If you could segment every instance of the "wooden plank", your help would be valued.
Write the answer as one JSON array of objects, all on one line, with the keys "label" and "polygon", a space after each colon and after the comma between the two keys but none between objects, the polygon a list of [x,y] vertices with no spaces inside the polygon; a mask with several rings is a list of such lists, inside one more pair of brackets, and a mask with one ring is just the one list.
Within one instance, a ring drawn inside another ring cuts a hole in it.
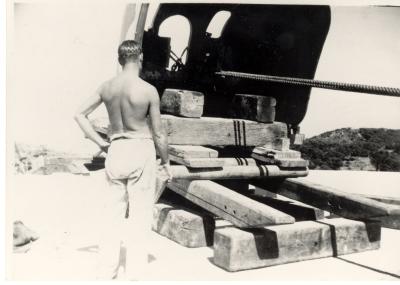
[{"label": "wooden plank", "polygon": [[272,97],[258,95],[244,94],[236,94],[233,99],[233,111],[235,117],[245,119],[258,121],[267,123],[274,122],[276,113],[275,109],[276,103],[276,99]]},{"label": "wooden plank", "polygon": [[297,159],[301,158],[301,154],[299,151],[291,150],[282,151],[270,148],[269,147],[259,146],[260,147],[256,147],[253,149],[252,158],[254,153],[258,157],[268,157],[278,159]]},{"label": "wooden plank", "polygon": [[253,185],[261,187],[273,192],[287,197],[316,207],[346,218],[355,219],[365,219],[384,216],[400,215],[400,207],[383,203],[358,195],[340,191],[331,187],[305,181],[301,181],[294,179],[285,179],[287,180],[271,182],[273,181],[257,180],[252,181]]},{"label": "wooden plank", "polygon": [[214,168],[221,167],[224,165],[224,161],[217,158],[184,158],[169,154],[169,158],[173,161],[191,168]]},{"label": "wooden plank", "polygon": [[202,146],[190,145],[169,145],[168,148],[168,152],[173,155],[184,158],[214,158],[218,157],[218,151],[213,149]]},{"label": "wooden plank", "polygon": [[224,166],[246,166],[254,166],[262,164],[253,158],[243,157],[228,157],[226,158],[217,158],[220,160],[224,162]]},{"label": "wooden plank", "polygon": [[[209,145],[222,146],[226,145],[247,146],[260,146],[280,138],[286,137],[287,129],[286,124],[279,122],[268,124],[245,120],[207,117],[197,118],[185,118],[168,115],[161,115],[162,122],[168,136],[168,143],[174,145]],[[90,121],[95,130],[100,133],[108,135],[108,127],[109,123],[108,118],[98,118]]]},{"label": "wooden plank", "polygon": [[161,98],[160,107],[162,112],[165,112],[174,115],[195,118],[200,118],[203,113],[204,101],[204,97],[203,93],[194,91],[174,89],[165,89],[165,90]]},{"label": "wooden plank", "polygon": [[230,222],[237,227],[259,227],[263,225],[294,223],[295,219],[292,217],[268,206],[248,198],[229,189],[209,180],[196,180],[192,181],[184,180],[180,180],[169,183],[168,188],[210,212]]},{"label": "wooden plank", "polygon": [[286,168],[304,168],[308,167],[309,164],[307,160],[301,159],[275,159],[275,164],[281,167]]},{"label": "wooden plank", "polygon": [[177,165],[171,167],[172,174],[175,179],[193,179],[202,180],[225,179],[248,179],[253,178],[258,179],[270,177],[303,177],[308,175],[308,169],[304,169],[282,170],[277,166],[273,165],[243,166],[225,166],[220,168],[206,169],[208,168],[200,169],[194,169],[188,168],[184,166]]}]

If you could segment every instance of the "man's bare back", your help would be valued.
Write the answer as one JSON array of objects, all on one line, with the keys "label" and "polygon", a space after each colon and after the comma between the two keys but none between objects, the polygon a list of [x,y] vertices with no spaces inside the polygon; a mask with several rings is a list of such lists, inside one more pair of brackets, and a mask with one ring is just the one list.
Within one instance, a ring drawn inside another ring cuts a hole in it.
[{"label": "man's bare back", "polygon": [[151,104],[155,101],[154,95],[158,97],[157,92],[153,86],[138,77],[134,78],[129,74],[121,73],[121,74],[103,84],[99,93],[107,109],[111,126],[111,134],[126,132],[151,133],[150,132],[147,121],[147,117],[149,113]]}]

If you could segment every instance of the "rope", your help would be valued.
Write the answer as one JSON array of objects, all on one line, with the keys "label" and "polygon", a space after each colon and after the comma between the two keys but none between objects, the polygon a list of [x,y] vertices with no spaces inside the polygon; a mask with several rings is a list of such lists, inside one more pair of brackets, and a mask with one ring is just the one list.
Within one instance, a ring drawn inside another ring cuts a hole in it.
[{"label": "rope", "polygon": [[361,84],[343,83],[338,82],[324,81],[308,79],[297,78],[255,74],[230,71],[222,71],[214,73],[221,76],[225,76],[239,78],[270,82],[274,82],[286,84],[291,84],[300,86],[304,86],[320,88],[345,91],[354,92],[364,93],[387,96],[400,97],[400,89],[398,88],[375,86]]}]

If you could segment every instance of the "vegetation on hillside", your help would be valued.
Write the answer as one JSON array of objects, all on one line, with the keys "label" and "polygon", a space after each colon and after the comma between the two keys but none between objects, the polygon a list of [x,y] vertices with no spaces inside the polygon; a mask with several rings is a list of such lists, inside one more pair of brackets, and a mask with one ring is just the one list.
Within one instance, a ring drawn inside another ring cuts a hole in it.
[{"label": "vegetation on hillside", "polygon": [[361,158],[368,158],[376,171],[400,171],[400,130],[377,128],[362,128],[358,129],[342,128],[319,135],[306,140],[303,145],[296,147],[297,150],[301,151],[304,158],[310,160],[310,169],[326,169],[339,170],[349,162]]}]

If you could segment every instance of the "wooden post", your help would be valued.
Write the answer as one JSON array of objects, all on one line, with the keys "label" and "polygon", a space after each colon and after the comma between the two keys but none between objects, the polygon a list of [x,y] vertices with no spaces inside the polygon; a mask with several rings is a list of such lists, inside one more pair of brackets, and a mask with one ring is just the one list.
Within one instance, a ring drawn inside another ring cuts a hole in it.
[{"label": "wooden post", "polygon": [[135,41],[137,42],[142,46],[143,37],[146,20],[149,6],[149,3],[142,3],[141,6],[138,18],[135,35]]},{"label": "wooden post", "polygon": [[233,101],[233,112],[235,113],[235,117],[244,119],[255,120],[260,122],[269,123],[274,122],[275,118],[275,114],[276,98],[272,97],[258,95],[242,94],[235,94]]}]

